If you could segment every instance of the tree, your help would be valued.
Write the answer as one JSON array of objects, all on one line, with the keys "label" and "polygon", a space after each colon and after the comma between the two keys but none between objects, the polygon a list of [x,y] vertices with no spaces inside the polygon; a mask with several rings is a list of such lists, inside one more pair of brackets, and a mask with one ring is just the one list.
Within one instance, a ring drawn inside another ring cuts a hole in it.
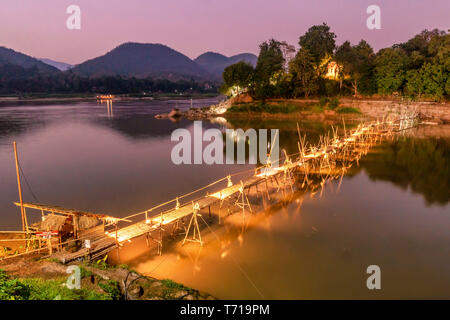
[{"label": "tree", "polygon": [[299,44],[301,48],[308,50],[309,54],[313,57],[315,64],[318,68],[322,63],[322,60],[326,58],[327,56],[331,56],[335,48],[335,41],[336,35],[332,32],[330,32],[330,28],[327,24],[323,23],[322,25],[317,25],[310,27],[304,35],[299,38]]},{"label": "tree", "polygon": [[358,87],[361,81],[367,80],[371,75],[371,70],[374,58],[374,53],[372,48],[366,41],[362,40],[356,46],[352,46],[349,41],[344,42],[341,46],[337,48],[335,55],[336,60],[338,64],[341,82],[342,84],[342,80],[348,78],[350,81],[354,92],[354,96],[358,96]]},{"label": "tree", "polygon": [[255,70],[255,80],[254,95],[258,98],[262,99],[265,103],[265,99],[273,94],[274,88],[278,80],[282,77],[284,61],[283,52],[282,53],[280,42],[272,39],[267,42],[263,42],[260,46],[260,51]]},{"label": "tree", "polygon": [[444,96],[445,91],[445,87],[448,79],[448,72],[446,73],[443,65],[432,63],[425,63],[421,69],[421,75],[422,75],[421,79],[423,82],[423,87],[424,93],[428,94],[432,96],[437,100],[442,100]]},{"label": "tree", "polygon": [[290,63],[289,69],[292,76],[292,80],[294,83],[294,96],[298,96],[302,94],[307,97],[311,94],[315,93],[318,89],[318,77],[315,71],[315,60],[314,58],[307,49],[301,48],[298,52],[295,57]]},{"label": "tree", "polygon": [[408,70],[406,74],[406,89],[408,93],[412,95],[417,95],[420,99],[420,97],[423,92],[423,83],[421,70],[413,69],[412,70]]},{"label": "tree", "polygon": [[405,71],[408,64],[408,57],[402,48],[386,48],[379,51],[375,59],[375,80],[378,88],[378,92],[382,94],[392,94],[393,92],[401,89],[405,80]]},{"label": "tree", "polygon": [[223,75],[223,83],[221,89],[222,92],[228,95],[236,95],[241,93],[246,92],[251,85],[253,80],[254,75],[254,71],[253,67],[249,64],[245,62],[239,62],[225,68]]}]

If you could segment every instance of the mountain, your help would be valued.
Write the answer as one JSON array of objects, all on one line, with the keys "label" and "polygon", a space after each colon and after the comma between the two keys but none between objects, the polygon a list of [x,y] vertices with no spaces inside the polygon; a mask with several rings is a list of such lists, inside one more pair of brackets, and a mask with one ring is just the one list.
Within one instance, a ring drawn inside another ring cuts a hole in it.
[{"label": "mountain", "polygon": [[42,58],[39,59],[39,60],[47,64],[56,68],[61,71],[66,71],[72,68],[73,66],[73,65],[62,62],[55,61],[50,59]]},{"label": "mountain", "polygon": [[98,77],[96,76],[113,75],[132,76],[141,78],[150,76],[154,78],[165,78],[170,80],[187,79],[209,79],[209,73],[186,56],[164,45],[160,44],[124,43],[102,56],[87,61],[75,66],[72,71],[80,75]]},{"label": "mountain", "polygon": [[0,68],[7,70],[21,70],[27,74],[34,73],[53,73],[60,71],[56,68],[44,63],[34,58],[24,54],[5,47],[0,47]]},{"label": "mountain", "polygon": [[217,79],[221,79],[224,69],[228,66],[235,63],[242,61],[249,63],[253,66],[255,66],[257,61],[257,56],[253,54],[249,53],[245,53],[227,57],[221,54],[213,52],[206,52],[195,59],[194,61],[215,77]]}]

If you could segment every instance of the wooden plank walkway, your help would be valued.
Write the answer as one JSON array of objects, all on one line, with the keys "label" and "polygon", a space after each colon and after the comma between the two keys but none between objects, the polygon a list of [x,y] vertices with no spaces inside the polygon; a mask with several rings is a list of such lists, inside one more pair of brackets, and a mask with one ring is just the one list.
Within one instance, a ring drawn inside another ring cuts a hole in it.
[{"label": "wooden plank walkway", "polygon": [[[129,216],[124,219],[145,214],[145,219],[121,228],[116,227],[113,231],[105,232],[105,236],[94,240],[91,245],[91,249],[84,248],[74,253],[61,255],[60,259],[65,262],[85,257],[94,258],[102,255],[115,248],[119,247],[121,243],[142,236],[147,235],[159,229],[160,235],[159,245],[162,250],[162,234],[163,226],[177,222],[186,217],[191,216],[191,220],[186,231],[186,238],[192,222],[197,225],[198,234],[200,232],[196,218],[199,211],[218,203],[222,206],[223,201],[237,195],[242,197],[243,204],[234,203],[245,211],[244,190],[248,190],[253,186],[266,182],[267,194],[268,190],[267,181],[272,178],[279,185],[277,177],[286,176],[297,170],[306,175],[310,172],[320,172],[323,167],[331,167],[330,158],[334,161],[358,161],[358,156],[365,154],[372,145],[377,142],[378,137],[392,132],[391,123],[383,123],[378,122],[365,125],[361,125],[344,137],[331,139],[325,136],[318,147],[310,147],[308,153],[305,152],[306,148],[303,144],[293,162],[287,157],[284,164],[280,166],[268,166],[258,168],[250,177],[243,179],[238,183],[232,184],[229,175],[228,180],[228,186],[211,194],[204,195],[193,201],[180,205],[177,197],[175,208],[160,212],[149,217],[148,215],[153,209]],[[404,130],[405,126],[400,125],[398,130]],[[175,199],[166,203],[173,203]],[[194,239],[196,230],[194,226]],[[198,242],[201,242],[201,236]]]}]

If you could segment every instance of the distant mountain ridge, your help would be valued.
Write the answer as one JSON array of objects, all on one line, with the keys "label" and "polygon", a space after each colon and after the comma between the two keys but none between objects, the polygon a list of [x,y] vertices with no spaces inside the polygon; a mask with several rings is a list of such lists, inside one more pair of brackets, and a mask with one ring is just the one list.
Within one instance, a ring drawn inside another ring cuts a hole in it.
[{"label": "distant mountain ridge", "polygon": [[257,56],[253,54],[249,53],[245,53],[234,55],[230,57],[227,57],[221,54],[214,52],[207,52],[197,57],[194,61],[202,67],[217,79],[221,79],[224,69],[228,66],[241,61],[246,62],[250,64],[254,67],[256,66]]},{"label": "distant mountain ridge", "polygon": [[118,75],[143,78],[143,77],[166,78],[170,80],[175,80],[182,78],[207,79],[209,73],[185,55],[166,46],[161,44],[130,43],[120,45],[104,55],[87,61],[75,66],[72,70],[75,73],[86,76]]},{"label": "distant mountain ridge", "polygon": [[255,66],[257,58],[254,54],[245,53],[227,57],[219,53],[207,52],[193,60],[181,53],[167,46],[160,44],[128,42],[120,45],[103,55],[86,61],[75,66],[65,63],[43,58],[37,59],[19,52],[0,46],[0,73],[9,78],[28,77],[41,73],[56,74],[69,71],[84,77],[120,76],[127,77],[165,79],[172,81],[180,80],[211,81],[218,82],[222,80],[222,72],[228,66],[242,60]]},{"label": "distant mountain ridge", "polygon": [[0,67],[10,69],[14,69],[21,68],[26,71],[46,73],[52,73],[59,72],[58,69],[32,57],[5,47],[0,47]]},{"label": "distant mountain ridge", "polygon": [[40,58],[39,60],[47,64],[56,68],[61,71],[66,71],[72,68],[73,66],[73,65],[62,62],[56,61],[50,59],[44,58]]}]

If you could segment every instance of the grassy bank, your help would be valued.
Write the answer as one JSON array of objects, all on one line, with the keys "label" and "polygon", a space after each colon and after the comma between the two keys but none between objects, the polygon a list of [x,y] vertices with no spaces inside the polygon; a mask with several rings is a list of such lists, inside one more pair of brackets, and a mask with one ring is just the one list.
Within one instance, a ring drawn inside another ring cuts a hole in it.
[{"label": "grassy bank", "polygon": [[285,115],[289,114],[295,116],[295,115],[299,116],[307,114],[325,114],[329,115],[340,114],[349,114],[358,115],[362,113],[359,109],[354,107],[342,106],[338,98],[321,98],[320,100],[314,101],[288,100],[272,100],[264,102],[256,101],[249,103],[245,103],[233,104],[227,111],[227,115],[235,115],[244,113],[251,114],[258,114]]},{"label": "grassy bank", "polygon": [[185,286],[168,279],[160,280],[139,274],[125,265],[109,265],[105,259],[90,263],[84,262],[78,264],[81,281],[79,289],[70,289],[67,285],[69,275],[67,271],[68,266],[57,262],[51,259],[28,258],[0,262],[0,300],[126,300],[160,300],[181,299],[196,300],[215,299],[210,295]]}]

